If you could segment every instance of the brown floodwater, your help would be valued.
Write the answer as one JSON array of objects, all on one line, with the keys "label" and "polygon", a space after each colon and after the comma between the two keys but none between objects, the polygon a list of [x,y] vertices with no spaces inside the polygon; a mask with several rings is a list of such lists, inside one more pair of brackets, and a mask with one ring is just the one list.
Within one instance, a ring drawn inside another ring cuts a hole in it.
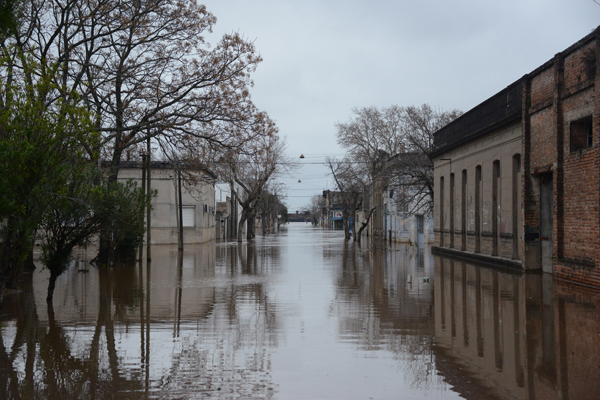
[{"label": "brown floodwater", "polygon": [[600,392],[600,293],[554,281],[550,276],[538,274],[521,275],[430,254],[431,250],[376,242],[359,245],[344,242],[342,234],[294,222],[276,234],[261,236],[249,243],[226,242],[187,246],[181,255],[175,246],[152,246],[152,262],[99,270],[85,261],[86,253],[81,251],[70,269],[58,279],[52,308],[45,303],[49,272],[40,267],[25,278],[20,293],[6,295],[0,317],[0,398],[235,399],[597,399]]}]

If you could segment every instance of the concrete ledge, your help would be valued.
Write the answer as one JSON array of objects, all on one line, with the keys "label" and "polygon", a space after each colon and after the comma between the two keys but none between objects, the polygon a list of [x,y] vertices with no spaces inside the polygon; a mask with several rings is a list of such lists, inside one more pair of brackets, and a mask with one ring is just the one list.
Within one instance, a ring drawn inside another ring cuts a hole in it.
[{"label": "concrete ledge", "polygon": [[432,246],[432,253],[466,261],[470,261],[489,266],[515,271],[525,272],[522,262],[519,260],[512,260],[500,257],[487,255],[454,249],[446,248],[444,247]]}]

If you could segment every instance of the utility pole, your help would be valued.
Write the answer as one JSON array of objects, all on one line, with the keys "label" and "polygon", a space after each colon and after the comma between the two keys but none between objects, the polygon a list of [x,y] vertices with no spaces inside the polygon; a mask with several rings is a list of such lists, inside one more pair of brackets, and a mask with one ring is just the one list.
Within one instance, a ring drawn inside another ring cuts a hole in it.
[{"label": "utility pole", "polygon": [[[146,154],[142,154],[142,191],[144,195],[145,197],[146,195]],[[143,255],[143,239],[140,244],[139,251],[139,259],[141,262]],[[146,208],[146,199],[145,199],[142,205],[141,216],[143,220],[144,216]]]},{"label": "utility pole", "polygon": [[182,208],[182,191],[181,176],[181,172],[179,168],[178,170],[178,184],[179,206],[179,223],[180,221],[179,228],[179,250],[183,250],[183,229]]},{"label": "utility pole", "polygon": [[[151,187],[151,151],[150,138],[148,134],[147,145],[147,187],[148,199],[150,199]],[[148,204],[147,211],[147,261],[150,262],[151,258],[151,209],[150,204]]]}]

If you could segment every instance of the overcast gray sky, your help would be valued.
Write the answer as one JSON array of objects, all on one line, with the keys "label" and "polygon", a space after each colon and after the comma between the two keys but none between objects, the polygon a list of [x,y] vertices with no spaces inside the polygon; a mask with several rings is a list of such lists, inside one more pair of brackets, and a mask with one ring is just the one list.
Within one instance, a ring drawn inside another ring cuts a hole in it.
[{"label": "overcast gray sky", "polygon": [[[218,19],[213,34],[208,39],[214,44],[223,33],[236,31],[253,41],[264,60],[255,73],[252,94],[255,104],[273,118],[289,144],[288,152],[295,157],[305,154],[305,163],[317,163],[324,160],[325,155],[342,156],[344,151],[336,144],[334,123],[348,121],[354,107],[399,105],[406,106],[427,103],[442,109],[456,108],[467,111],[545,62],[595,29],[600,23],[600,7],[592,0],[416,0],[409,1],[375,0],[211,0],[203,2]],[[286,181],[288,189],[287,202],[290,212],[300,210],[312,195],[334,187],[323,166],[307,164]]]}]

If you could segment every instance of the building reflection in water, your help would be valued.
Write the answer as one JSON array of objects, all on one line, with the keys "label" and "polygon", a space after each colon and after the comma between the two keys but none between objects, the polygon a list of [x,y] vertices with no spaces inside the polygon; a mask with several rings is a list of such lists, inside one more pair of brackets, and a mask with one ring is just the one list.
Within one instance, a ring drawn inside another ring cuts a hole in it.
[{"label": "building reflection in water", "polygon": [[338,318],[341,340],[352,343],[359,349],[370,352],[389,351],[397,355],[398,367],[410,381],[410,386],[426,393],[452,391],[467,399],[597,399],[600,387],[600,292],[553,281],[548,274],[524,274],[498,270],[486,266],[438,256],[406,246],[391,246],[382,249],[375,246],[354,251],[344,251],[336,277],[337,288],[334,312]]},{"label": "building reflection in water", "polygon": [[[25,276],[21,293],[5,296],[0,319],[0,398],[185,398],[189,396],[215,398],[286,398],[285,388],[298,389],[298,364],[312,385],[322,384],[321,392],[350,393],[361,399],[377,391],[363,381],[351,382],[343,378],[370,375],[369,383],[385,374],[387,387],[406,391],[393,396],[482,399],[595,399],[600,391],[600,293],[552,281],[549,275],[511,273],[444,257],[432,256],[430,251],[402,245],[352,244],[326,232],[312,239],[299,228],[297,236],[290,236],[293,246],[285,248],[285,234],[242,244],[226,243],[190,246],[181,254],[172,246],[154,246],[152,262],[111,269],[98,268],[79,261],[57,282],[53,307],[45,302],[48,272],[41,268]],[[326,389],[331,382],[329,372],[342,382],[349,387]],[[352,362],[325,373],[332,359]],[[307,307],[305,312],[294,302],[295,296]],[[273,370],[273,364],[287,369],[283,374]],[[306,355],[305,365],[291,357]],[[289,361],[276,358],[290,353]],[[324,309],[325,318],[314,316]],[[282,259],[281,250],[292,253]]]},{"label": "building reflection in water", "polygon": [[466,398],[563,399],[596,399],[600,389],[600,296],[597,292],[552,281],[552,276],[545,274],[513,274],[458,260],[435,256],[435,352],[438,370],[455,389]]},{"label": "building reflection in water", "polygon": [[4,297],[0,328],[0,398],[114,398],[183,397],[190,393],[210,395],[215,392],[228,397],[259,396],[270,399],[274,387],[270,377],[269,347],[278,344],[277,313],[263,287],[267,278],[265,274],[277,261],[276,250],[228,243],[217,245],[213,244],[190,246],[181,254],[172,246],[154,246],[152,262],[111,269],[96,268],[78,260],[57,282],[53,306],[45,304],[47,272],[41,268],[26,276],[22,292]]}]

